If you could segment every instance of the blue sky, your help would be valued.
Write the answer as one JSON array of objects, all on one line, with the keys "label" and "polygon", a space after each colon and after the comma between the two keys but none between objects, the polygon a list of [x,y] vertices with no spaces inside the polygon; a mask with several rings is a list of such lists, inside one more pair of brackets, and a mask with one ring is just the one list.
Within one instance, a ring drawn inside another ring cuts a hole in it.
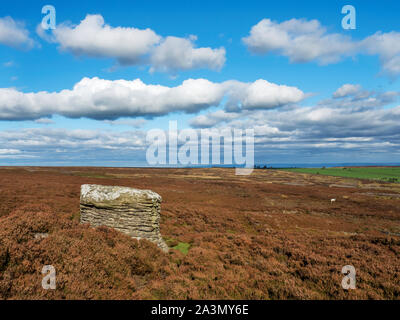
[{"label": "blue sky", "polygon": [[[400,162],[399,96],[400,52],[400,4],[396,1],[197,1],[54,1],[17,1],[2,3],[0,10],[0,165],[145,165],[146,132],[153,128],[168,129],[168,120],[177,120],[180,129],[191,128],[198,129],[253,128],[256,135],[255,157],[257,163],[333,163],[338,162],[391,163]],[[43,4],[52,4],[56,10],[57,29],[42,35],[37,28],[44,16],[41,12]],[[356,30],[342,29],[342,6],[352,4],[356,10]],[[228,109],[227,104],[234,96],[235,109]],[[167,93],[160,96],[155,86],[161,86]],[[132,82],[140,78],[141,84]]]}]

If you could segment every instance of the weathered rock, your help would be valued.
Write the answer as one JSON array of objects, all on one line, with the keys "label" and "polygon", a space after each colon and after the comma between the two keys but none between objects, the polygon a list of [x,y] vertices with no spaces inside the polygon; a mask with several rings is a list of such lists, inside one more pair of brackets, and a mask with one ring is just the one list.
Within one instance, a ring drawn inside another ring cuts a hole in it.
[{"label": "weathered rock", "polygon": [[146,239],[155,243],[164,251],[168,251],[168,247],[161,237],[159,226],[161,203],[162,199],[160,195],[150,190],[141,190],[132,188],[113,186],[91,185],[81,185],[80,209],[81,213],[80,223],[89,223],[93,226],[105,226],[110,227],[127,234],[132,237],[139,239]]}]

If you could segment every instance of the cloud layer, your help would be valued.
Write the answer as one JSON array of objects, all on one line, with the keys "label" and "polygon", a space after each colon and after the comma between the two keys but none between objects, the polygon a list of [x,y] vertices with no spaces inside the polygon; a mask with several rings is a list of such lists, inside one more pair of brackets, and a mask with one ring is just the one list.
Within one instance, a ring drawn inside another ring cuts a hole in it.
[{"label": "cloud layer", "polygon": [[[217,129],[236,128],[255,128],[255,141],[256,163],[270,163],[274,161],[282,163],[318,162],[343,161],[353,162],[355,158],[360,162],[396,161],[400,155],[400,130],[398,124],[400,120],[400,106],[389,108],[378,107],[346,108],[331,105],[328,100],[309,107],[294,106],[282,109],[254,110],[243,110],[234,114],[220,110],[195,118],[198,120],[195,126],[199,128],[211,128],[207,132]],[[76,130],[58,129],[46,126],[42,128],[0,131],[0,143],[3,147],[0,151],[0,158],[4,164],[7,159],[17,160],[21,163],[43,163],[43,161],[58,163],[89,163],[97,166],[101,160],[101,165],[140,164],[145,165],[146,141],[146,131],[138,130],[125,131],[97,130]],[[331,99],[336,101],[354,98],[358,93],[346,97]],[[368,97],[359,100],[368,103]],[[208,123],[203,121],[211,119]]]},{"label": "cloud layer", "polygon": [[291,62],[301,63],[313,61],[323,65],[337,62],[345,58],[359,54],[378,55],[381,61],[383,72],[392,76],[400,75],[400,33],[396,32],[384,33],[378,32],[361,40],[354,40],[350,37],[337,33],[329,33],[326,28],[322,26],[318,20],[294,19],[288,20],[280,23],[267,19],[263,19],[251,28],[249,35],[242,39],[249,50],[255,53],[260,54],[274,53],[288,57]]},{"label": "cloud layer", "polygon": [[[400,106],[389,108],[390,104],[397,103],[400,92],[372,92],[364,89],[360,86],[347,84],[334,93],[341,92],[342,97],[334,94],[335,98],[323,100],[312,106],[292,106],[280,109],[260,110],[242,110],[238,112],[227,113],[221,110],[194,117],[191,122],[193,128],[207,128],[211,130],[229,128],[236,128],[240,129],[255,128],[255,138],[256,162],[263,163],[302,163],[312,162],[317,163],[342,162],[394,162],[400,157],[400,128],[398,124],[400,117]],[[350,92],[349,88],[356,88]]]},{"label": "cloud layer", "polygon": [[267,109],[279,107],[283,105],[298,102],[305,98],[305,94],[297,88],[274,84],[263,80],[258,80],[252,83],[244,83],[236,81],[228,81],[220,83],[215,83],[205,79],[190,79],[183,81],[181,85],[174,87],[145,84],[139,79],[131,81],[123,80],[117,80],[113,81],[96,78],[84,78],[70,90],[63,90],[59,92],[48,92],[24,93],[13,88],[0,88],[0,120],[33,120],[54,115],[60,115],[71,118],[78,118],[85,117],[100,120],[114,120],[121,117],[151,117],[165,115],[172,112],[194,113],[207,108],[220,105],[224,98],[233,99],[238,106],[247,109]]}]

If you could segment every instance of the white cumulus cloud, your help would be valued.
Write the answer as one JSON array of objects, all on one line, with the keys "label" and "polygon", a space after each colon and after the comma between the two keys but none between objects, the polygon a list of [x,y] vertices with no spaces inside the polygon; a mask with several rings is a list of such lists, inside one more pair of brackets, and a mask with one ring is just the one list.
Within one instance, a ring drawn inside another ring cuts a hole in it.
[{"label": "white cumulus cloud", "polygon": [[59,43],[62,49],[77,55],[86,55],[92,57],[111,57],[115,58],[122,64],[133,64],[138,63],[142,56],[148,53],[152,47],[160,41],[160,37],[152,29],[144,29],[116,27],[115,28],[105,24],[103,17],[100,15],[87,15],[85,19],[81,21],[78,26],[59,25],[53,32],[55,41]]},{"label": "white cumulus cloud", "polygon": [[231,80],[220,83],[215,83],[205,79],[190,79],[183,81],[180,85],[173,87],[143,83],[140,79],[130,81],[126,80],[107,80],[96,78],[84,78],[75,85],[72,90],[67,89],[56,92],[35,92],[25,93],[13,88],[0,88],[0,120],[32,120],[49,117],[56,114],[72,118],[85,117],[100,120],[113,120],[123,117],[151,117],[163,115],[173,112],[195,113],[203,109],[220,105],[224,98],[233,99],[244,109],[268,109],[298,102],[305,98],[305,94],[297,88],[274,84],[263,80],[258,80],[252,83],[245,83]]},{"label": "white cumulus cloud", "polygon": [[263,54],[268,53],[277,53],[289,57],[290,61],[295,62],[307,62],[315,60],[322,64],[326,64],[339,61],[342,57],[354,54],[357,45],[347,36],[335,33],[327,33],[327,30],[317,20],[293,19],[279,23],[273,21],[269,19],[262,19],[259,23],[252,27],[248,37],[243,38],[244,42],[252,52]]},{"label": "white cumulus cloud", "polygon": [[151,56],[151,71],[175,72],[181,70],[186,70],[198,68],[207,68],[216,70],[220,70],[224,65],[226,60],[225,56],[226,52],[224,48],[213,49],[208,47],[206,48],[194,48],[194,41],[197,37],[192,37],[188,39],[169,36],[158,46],[154,50]]},{"label": "white cumulus cloud", "polygon": [[12,17],[4,17],[0,19],[0,44],[18,48],[30,48],[34,45],[34,41],[29,37],[29,31],[25,27],[23,23],[15,21]]},{"label": "white cumulus cloud", "polygon": [[209,47],[195,48],[196,36],[187,39],[170,36],[164,38],[151,29],[141,29],[130,27],[113,27],[105,23],[104,19],[100,14],[96,15],[88,15],[77,25],[62,24],[55,29],[50,37],[38,27],[37,32],[42,38],[59,44],[61,49],[78,56],[84,55],[91,57],[116,59],[120,65],[150,65],[150,71],[175,72],[182,70],[205,68],[220,70],[225,62],[225,48],[214,49]]},{"label": "white cumulus cloud", "polygon": [[366,38],[362,41],[362,45],[365,51],[370,54],[379,56],[381,61],[382,65],[383,72],[388,74],[392,76],[400,75],[400,32],[394,32],[384,33],[378,32],[373,35]]},{"label": "white cumulus cloud", "polygon": [[282,55],[288,57],[291,62],[301,63],[315,61],[322,65],[334,63],[338,62],[347,57],[355,56],[360,54],[371,55],[377,55],[381,61],[383,73],[387,74],[391,76],[396,76],[400,74],[400,33],[394,31],[386,33],[379,32],[360,40],[355,40],[348,36],[340,33],[329,33],[325,27],[317,20],[295,19],[284,21],[280,23],[267,19],[263,19],[251,28],[250,34],[242,39],[250,51],[259,54],[265,54],[270,53]]},{"label": "white cumulus cloud", "polygon": [[302,91],[297,88],[284,85],[278,85],[267,81],[262,79],[260,79],[247,86],[244,92],[242,103],[242,107],[246,109],[267,109],[279,107],[284,105],[298,102],[304,99],[305,95]]},{"label": "white cumulus cloud", "polygon": [[362,86],[358,85],[349,84],[345,84],[339,88],[333,93],[333,97],[336,98],[340,98],[349,96],[354,95],[360,91]]}]

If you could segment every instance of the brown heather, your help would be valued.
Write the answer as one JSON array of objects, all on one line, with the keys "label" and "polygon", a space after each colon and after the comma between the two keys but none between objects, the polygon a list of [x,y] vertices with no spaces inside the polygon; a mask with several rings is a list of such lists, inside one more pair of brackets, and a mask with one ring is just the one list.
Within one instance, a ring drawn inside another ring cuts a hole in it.
[{"label": "brown heather", "polygon": [[[400,299],[400,185],[322,176],[316,176],[271,170],[257,170],[249,177],[236,177],[232,169],[151,169],[75,168],[0,168],[0,297],[4,299]],[[123,186],[154,190],[163,197],[161,216],[161,234],[172,247],[186,242],[191,245],[187,254],[174,249],[165,254],[152,242],[135,240],[121,233],[104,227],[94,228],[79,224],[79,204],[80,186],[87,183]],[[352,264],[357,270],[357,289],[349,291],[341,289],[342,266]],[[57,290],[45,290],[41,288],[42,275],[41,270],[44,265],[53,265],[57,273]],[[49,234],[46,238],[37,239],[35,234]],[[337,198],[336,202],[331,205],[330,198]]]}]

